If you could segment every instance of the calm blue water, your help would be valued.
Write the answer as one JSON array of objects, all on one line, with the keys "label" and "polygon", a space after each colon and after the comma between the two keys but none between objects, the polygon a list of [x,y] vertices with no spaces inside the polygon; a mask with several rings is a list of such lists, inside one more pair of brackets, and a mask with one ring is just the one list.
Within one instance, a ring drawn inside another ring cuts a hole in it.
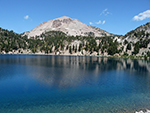
[{"label": "calm blue water", "polygon": [[0,55],[0,113],[68,113],[107,113],[133,113],[138,110],[143,109],[150,109],[150,62],[139,60],[127,60],[116,58],[81,57],[57,56],[47,56],[25,55]]}]

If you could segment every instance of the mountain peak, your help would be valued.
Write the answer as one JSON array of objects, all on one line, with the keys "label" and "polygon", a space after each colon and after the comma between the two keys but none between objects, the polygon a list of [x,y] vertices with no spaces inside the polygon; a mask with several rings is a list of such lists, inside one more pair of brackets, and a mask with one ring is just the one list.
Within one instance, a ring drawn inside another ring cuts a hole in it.
[{"label": "mountain peak", "polygon": [[71,18],[67,16],[63,16],[59,18],[56,18],[61,20],[65,19],[71,19]]},{"label": "mountain peak", "polygon": [[88,36],[92,34],[92,36],[98,37],[105,36],[110,36],[111,34],[105,31],[98,28],[97,29],[87,25],[81,22],[77,19],[70,19],[72,18],[65,16],[63,16],[46,22],[44,22],[39,25],[35,28],[30,31],[31,32],[26,32],[25,35],[29,36],[27,37],[32,37],[39,36],[43,33],[50,31],[61,31],[68,35],[73,36],[78,36],[76,35],[81,36],[79,35],[84,36]]}]

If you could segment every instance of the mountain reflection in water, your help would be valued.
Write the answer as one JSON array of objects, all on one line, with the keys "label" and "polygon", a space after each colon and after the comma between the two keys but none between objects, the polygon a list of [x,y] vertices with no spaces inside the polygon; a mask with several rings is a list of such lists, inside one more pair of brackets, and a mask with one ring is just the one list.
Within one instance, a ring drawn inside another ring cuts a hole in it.
[{"label": "mountain reflection in water", "polygon": [[[12,56],[6,58],[4,57],[0,59],[0,64],[6,64],[4,63],[15,64],[19,64],[21,65],[30,66],[30,68],[25,69],[26,73],[31,76],[35,79],[41,82],[46,85],[53,87],[61,88],[76,87],[88,82],[88,84],[91,84],[96,83],[101,74],[107,71],[111,71],[115,70],[122,71],[126,71],[130,73],[136,73],[144,76],[149,75],[150,71],[150,62],[142,60],[133,60],[129,59],[125,60],[120,58],[111,58],[91,57],[83,57],[57,56],[37,56],[39,57],[34,56],[28,57],[24,56],[20,57],[20,56],[17,57],[12,55]],[[2,80],[3,76],[4,75],[1,75],[0,77]],[[13,69],[16,70],[18,69]]]}]

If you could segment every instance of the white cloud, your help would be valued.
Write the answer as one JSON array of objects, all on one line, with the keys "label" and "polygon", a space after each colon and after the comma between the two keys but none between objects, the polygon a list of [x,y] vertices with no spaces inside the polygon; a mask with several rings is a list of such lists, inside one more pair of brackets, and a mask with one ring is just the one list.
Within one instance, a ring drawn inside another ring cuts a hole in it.
[{"label": "white cloud", "polygon": [[88,23],[91,25],[94,23],[90,22]]},{"label": "white cloud", "polygon": [[107,8],[103,10],[100,14],[100,16],[102,15],[106,15],[104,16],[111,14],[110,11],[109,13]]},{"label": "white cloud", "polygon": [[105,16],[106,15],[111,14],[110,12],[106,12]]},{"label": "white cloud", "polygon": [[23,18],[25,19],[29,19],[29,15],[27,15]]},{"label": "white cloud", "polygon": [[97,23],[96,21],[96,24],[101,24],[101,20],[100,19]]},{"label": "white cloud", "polygon": [[103,24],[101,25],[105,24],[106,21],[105,20],[103,21],[99,20],[98,22],[94,22],[93,24],[93,22],[89,22],[90,25],[97,24]]},{"label": "white cloud", "polygon": [[147,11],[140,13],[137,15],[133,17],[133,20],[137,21],[141,21],[147,18],[150,18],[150,10],[147,10]]},{"label": "white cloud", "polygon": [[105,24],[106,21],[105,20],[101,23],[104,24]]}]

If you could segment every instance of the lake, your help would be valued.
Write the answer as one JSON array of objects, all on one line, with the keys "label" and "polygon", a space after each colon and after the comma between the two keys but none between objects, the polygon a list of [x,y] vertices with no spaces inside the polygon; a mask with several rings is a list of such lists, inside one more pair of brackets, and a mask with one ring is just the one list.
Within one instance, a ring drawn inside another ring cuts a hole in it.
[{"label": "lake", "polygon": [[142,109],[150,109],[150,62],[142,60],[136,60],[117,58],[86,57],[72,56],[64,56],[32,55],[0,55],[0,113],[133,113]]}]

